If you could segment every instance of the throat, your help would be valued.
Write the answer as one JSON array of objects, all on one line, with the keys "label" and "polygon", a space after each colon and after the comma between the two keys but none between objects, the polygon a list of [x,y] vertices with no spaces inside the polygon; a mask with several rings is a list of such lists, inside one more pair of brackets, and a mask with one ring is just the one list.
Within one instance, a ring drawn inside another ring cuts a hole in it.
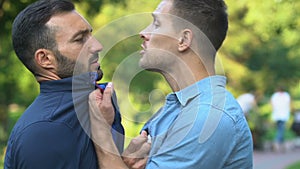
[{"label": "throat", "polygon": [[162,74],[170,86],[173,92],[176,92],[181,90],[209,76],[215,75],[214,74],[213,72],[203,71],[196,71],[195,70],[196,69],[188,69],[186,70],[182,70],[174,71],[173,73],[169,73],[163,72]]}]

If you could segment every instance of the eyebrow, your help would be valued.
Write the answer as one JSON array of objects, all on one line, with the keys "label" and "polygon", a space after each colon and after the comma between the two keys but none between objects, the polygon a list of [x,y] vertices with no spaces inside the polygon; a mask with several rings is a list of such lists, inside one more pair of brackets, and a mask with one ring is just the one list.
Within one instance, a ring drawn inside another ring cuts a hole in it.
[{"label": "eyebrow", "polygon": [[75,39],[77,36],[81,35],[85,35],[93,31],[93,29],[84,29],[86,30],[81,30],[77,32],[72,36],[71,40]]},{"label": "eyebrow", "polygon": [[153,18],[160,18],[158,17],[162,14],[159,12],[153,12],[152,15]]}]

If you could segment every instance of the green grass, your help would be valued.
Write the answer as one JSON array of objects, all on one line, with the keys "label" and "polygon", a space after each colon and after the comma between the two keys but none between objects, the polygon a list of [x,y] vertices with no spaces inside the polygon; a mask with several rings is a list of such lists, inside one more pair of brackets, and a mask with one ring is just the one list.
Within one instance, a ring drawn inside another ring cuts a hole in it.
[{"label": "green grass", "polygon": [[300,161],[297,162],[287,167],[286,169],[300,169]]}]

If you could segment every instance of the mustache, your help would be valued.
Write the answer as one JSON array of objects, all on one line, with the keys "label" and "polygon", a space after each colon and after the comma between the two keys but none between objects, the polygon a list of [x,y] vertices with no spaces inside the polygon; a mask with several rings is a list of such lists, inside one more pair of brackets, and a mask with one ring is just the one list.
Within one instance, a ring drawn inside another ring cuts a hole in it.
[{"label": "mustache", "polygon": [[99,55],[100,54],[96,53],[95,54],[94,53],[90,59],[89,58],[89,63],[91,63],[98,59],[99,59]]}]

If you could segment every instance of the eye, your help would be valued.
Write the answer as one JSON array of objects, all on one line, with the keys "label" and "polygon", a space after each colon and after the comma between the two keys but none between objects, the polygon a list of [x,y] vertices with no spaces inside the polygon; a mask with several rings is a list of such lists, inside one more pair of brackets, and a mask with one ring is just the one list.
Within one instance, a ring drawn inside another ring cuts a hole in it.
[{"label": "eye", "polygon": [[73,41],[77,42],[83,42],[83,38],[78,38]]},{"label": "eye", "polygon": [[75,37],[74,42],[79,43],[85,43],[87,39],[87,36],[80,36],[76,38]]},{"label": "eye", "polygon": [[153,23],[154,28],[157,29],[160,25],[158,21],[156,20],[154,20]]}]

